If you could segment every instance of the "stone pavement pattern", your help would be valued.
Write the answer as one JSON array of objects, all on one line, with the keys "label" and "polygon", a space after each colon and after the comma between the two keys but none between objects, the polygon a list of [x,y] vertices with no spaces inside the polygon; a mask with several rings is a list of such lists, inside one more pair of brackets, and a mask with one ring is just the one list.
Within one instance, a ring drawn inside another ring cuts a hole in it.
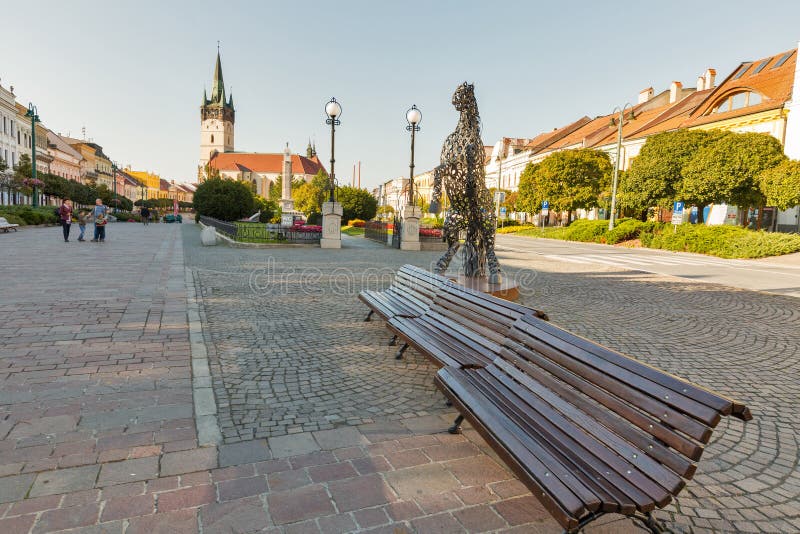
[{"label": "stone pavement pattern", "polygon": [[[437,255],[363,247],[323,252],[318,249],[233,250],[226,247],[201,248],[195,225],[114,225],[104,245],[59,242],[59,228],[27,230],[1,237],[14,253],[0,256],[0,270],[21,273],[18,284],[5,284],[0,300],[0,533],[79,532],[559,532],[559,528],[473,431],[454,437],[444,432],[454,415],[432,385],[433,368],[412,350],[398,363],[381,322],[362,323],[365,310],[354,297],[363,286],[377,287],[403,262],[423,264]],[[672,520],[677,531],[799,531],[796,424],[798,327],[800,308],[795,300],[609,268],[591,272],[509,254],[501,258],[508,271],[536,290],[523,300],[547,310],[556,323],[750,403],[757,419],[745,425],[725,420],[682,498],[659,515]],[[185,279],[194,280],[199,297],[224,443],[217,447],[198,447],[193,417]],[[631,522],[611,516],[586,532],[627,532],[637,530]],[[280,275],[314,266],[308,277]]]}]

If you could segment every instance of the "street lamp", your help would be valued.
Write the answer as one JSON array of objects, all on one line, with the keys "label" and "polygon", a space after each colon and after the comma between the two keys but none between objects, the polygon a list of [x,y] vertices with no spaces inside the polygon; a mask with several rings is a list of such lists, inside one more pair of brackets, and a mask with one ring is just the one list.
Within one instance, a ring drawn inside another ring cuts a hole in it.
[{"label": "street lamp", "polygon": [[327,116],[326,123],[331,126],[331,156],[330,163],[331,167],[330,172],[330,181],[329,183],[330,191],[329,202],[335,202],[334,194],[335,188],[335,181],[334,166],[335,160],[334,155],[335,133],[335,126],[340,125],[339,117],[341,116],[342,108],[335,98],[333,98],[325,105],[325,112]]},{"label": "street lamp", "polygon": [[116,163],[112,161],[112,174],[113,186],[114,204],[113,213],[117,214],[117,207],[118,203],[117,194],[117,173],[118,167]]},{"label": "street lamp", "polygon": [[[619,117],[617,120],[617,139],[616,156],[613,175],[612,194],[609,222],[609,231],[613,230],[616,214],[616,198],[621,154],[622,132],[624,120],[624,116],[626,109],[630,108],[629,120],[633,120],[635,118],[633,110],[633,105],[627,103],[621,107],[615,107],[611,114],[619,112]],[[612,118],[610,123],[614,124],[614,119]]]},{"label": "street lamp", "polygon": [[31,118],[32,161],[32,169],[33,191],[33,196],[32,205],[35,209],[39,205],[37,181],[36,152],[36,133],[35,126],[37,122],[40,122],[37,107],[30,102],[25,116]]},{"label": "street lamp", "polygon": [[420,110],[413,104],[406,114],[406,119],[408,123],[406,130],[411,132],[411,148],[410,171],[410,175],[408,199],[408,204],[414,206],[414,155],[415,133],[420,130],[419,124],[421,121],[422,115]]}]

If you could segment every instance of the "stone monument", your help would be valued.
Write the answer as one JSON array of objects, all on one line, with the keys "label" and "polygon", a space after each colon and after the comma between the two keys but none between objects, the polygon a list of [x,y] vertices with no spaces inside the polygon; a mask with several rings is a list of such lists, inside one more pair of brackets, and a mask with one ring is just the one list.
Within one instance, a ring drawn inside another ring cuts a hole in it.
[{"label": "stone monument", "polygon": [[417,251],[421,249],[419,237],[419,221],[422,215],[422,211],[420,207],[412,204],[408,204],[403,208],[402,215],[402,225],[400,245],[401,250],[408,250]]},{"label": "stone monument", "polygon": [[282,213],[294,213],[294,202],[291,195],[292,175],[292,158],[290,149],[288,143],[286,143],[283,158],[282,183],[282,194],[280,204]]},{"label": "stone monument", "polygon": [[341,203],[328,201],[323,203],[322,208],[323,221],[322,232],[322,237],[320,243],[321,248],[341,248],[341,220],[343,213],[343,209]]}]

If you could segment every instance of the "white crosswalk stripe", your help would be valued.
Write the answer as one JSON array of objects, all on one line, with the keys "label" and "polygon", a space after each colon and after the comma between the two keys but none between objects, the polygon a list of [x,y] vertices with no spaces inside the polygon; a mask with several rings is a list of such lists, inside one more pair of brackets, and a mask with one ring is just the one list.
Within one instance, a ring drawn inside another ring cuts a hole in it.
[{"label": "white crosswalk stripe", "polygon": [[637,266],[650,266],[654,265],[671,266],[733,266],[730,262],[721,260],[681,257],[664,257],[655,255],[646,257],[630,254],[614,253],[616,254],[590,254],[572,255],[554,254],[544,255],[550,259],[579,264],[603,264],[618,267],[629,268]]}]

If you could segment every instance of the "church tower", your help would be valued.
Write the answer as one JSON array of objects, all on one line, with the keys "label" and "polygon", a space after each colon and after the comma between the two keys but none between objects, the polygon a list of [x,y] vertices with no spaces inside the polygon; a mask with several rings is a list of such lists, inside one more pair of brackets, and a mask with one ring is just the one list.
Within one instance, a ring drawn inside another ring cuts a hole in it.
[{"label": "church tower", "polygon": [[226,99],[219,49],[216,61],[212,91],[209,99],[205,90],[201,107],[201,128],[199,170],[200,175],[214,152],[234,152],[234,131],[235,113],[232,94]]}]

